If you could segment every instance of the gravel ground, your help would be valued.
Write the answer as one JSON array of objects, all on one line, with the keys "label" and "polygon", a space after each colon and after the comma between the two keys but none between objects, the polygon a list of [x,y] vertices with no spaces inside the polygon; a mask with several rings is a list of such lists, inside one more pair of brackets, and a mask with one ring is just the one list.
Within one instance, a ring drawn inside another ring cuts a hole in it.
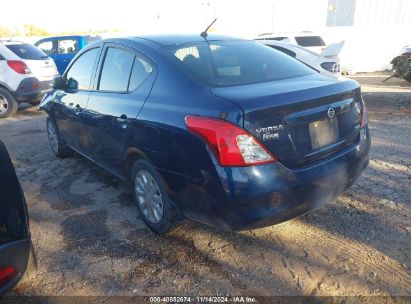
[{"label": "gravel ground", "polygon": [[38,260],[38,272],[34,278],[19,285],[14,293],[20,295],[201,295],[233,294],[238,295],[376,295],[411,296],[411,84],[401,80],[391,80],[385,85],[380,84],[385,75],[373,74],[355,77],[363,86],[364,97],[367,105],[372,139],[371,162],[355,186],[334,201],[308,215],[274,226],[258,230],[235,233],[221,231],[195,223],[186,222],[168,236],[158,236],[146,228],[133,204],[129,188],[90,162],[78,156],[62,160],[53,157],[45,131],[45,114],[32,108],[21,109],[15,117],[0,121],[1,137],[9,150],[25,193],[29,208],[32,237]]}]

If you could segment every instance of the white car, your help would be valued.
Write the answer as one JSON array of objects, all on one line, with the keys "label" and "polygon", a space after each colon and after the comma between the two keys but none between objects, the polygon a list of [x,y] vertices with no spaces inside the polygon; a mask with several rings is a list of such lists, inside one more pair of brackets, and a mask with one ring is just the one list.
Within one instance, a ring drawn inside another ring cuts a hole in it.
[{"label": "white car", "polygon": [[320,35],[317,35],[312,32],[308,31],[301,32],[291,32],[267,33],[259,35],[255,40],[279,41],[287,42],[288,43],[298,45],[311,50],[312,51],[319,54],[326,48],[326,44]]},{"label": "white car", "polygon": [[272,48],[282,52],[294,58],[295,58],[313,68],[322,74],[330,76],[338,77],[341,75],[338,55],[342,48],[345,42],[341,42],[336,44],[332,44],[323,50],[321,54],[318,54],[300,46],[280,41],[270,40],[257,40],[258,42],[266,45]]},{"label": "white car", "polygon": [[24,102],[28,102],[32,104],[38,103],[47,91],[51,90],[55,77],[59,75],[54,61],[33,45],[21,42],[13,41],[0,41],[0,118],[11,116],[17,111],[19,103]]}]

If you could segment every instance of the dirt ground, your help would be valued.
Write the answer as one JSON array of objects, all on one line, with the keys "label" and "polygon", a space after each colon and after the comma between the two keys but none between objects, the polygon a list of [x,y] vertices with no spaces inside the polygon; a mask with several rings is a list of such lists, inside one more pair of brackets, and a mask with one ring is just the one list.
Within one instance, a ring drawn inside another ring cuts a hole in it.
[{"label": "dirt ground", "polygon": [[183,224],[168,236],[158,236],[146,228],[133,204],[129,187],[86,160],[77,156],[62,160],[54,157],[49,146],[45,129],[46,114],[31,108],[21,109],[15,117],[0,121],[1,138],[9,149],[29,206],[32,237],[38,260],[38,273],[32,280],[19,285],[14,293],[20,295],[209,295],[225,294],[238,295],[378,295],[411,296],[411,84],[401,80],[392,80],[383,86],[381,82],[386,75],[372,74],[353,77],[363,85],[363,92],[367,107],[372,140],[371,159],[369,166],[355,185],[340,197],[310,214],[279,225],[257,230],[232,233],[189,222]]}]

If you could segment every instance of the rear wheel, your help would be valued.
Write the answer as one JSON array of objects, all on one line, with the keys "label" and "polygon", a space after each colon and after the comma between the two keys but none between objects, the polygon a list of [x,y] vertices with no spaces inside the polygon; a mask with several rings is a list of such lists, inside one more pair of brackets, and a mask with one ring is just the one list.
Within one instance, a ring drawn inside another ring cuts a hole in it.
[{"label": "rear wheel", "polygon": [[57,127],[53,121],[48,116],[47,121],[47,132],[50,144],[53,152],[57,157],[62,158],[69,156],[70,156],[71,152],[71,151],[67,146],[62,143]]},{"label": "rear wheel", "polygon": [[14,115],[17,111],[18,107],[18,103],[16,99],[14,97],[9,91],[5,89],[0,87],[0,118],[5,118]]},{"label": "rear wheel", "polygon": [[160,234],[164,234],[171,230],[174,226],[174,212],[173,207],[167,193],[165,184],[163,180],[152,165],[147,160],[138,160],[134,163],[131,176],[133,184],[133,194],[135,202],[142,218],[147,225],[155,232]]}]

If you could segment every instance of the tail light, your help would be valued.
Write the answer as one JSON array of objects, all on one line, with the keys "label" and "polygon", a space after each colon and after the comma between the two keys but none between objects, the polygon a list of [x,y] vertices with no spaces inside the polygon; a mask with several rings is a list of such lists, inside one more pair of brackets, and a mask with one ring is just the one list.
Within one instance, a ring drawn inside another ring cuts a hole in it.
[{"label": "tail light", "polygon": [[17,275],[17,271],[12,267],[6,267],[4,268],[0,268],[0,287],[4,285]]},{"label": "tail light", "polygon": [[361,114],[360,127],[362,128],[368,124],[368,122],[366,110],[366,106],[364,101],[362,97],[361,99]]},{"label": "tail light", "polygon": [[264,164],[278,161],[278,159],[273,155],[252,135],[245,130],[229,122],[223,120],[197,116],[186,116],[186,125],[189,131],[201,137],[207,144],[213,153],[220,165],[225,166],[247,166]]},{"label": "tail light", "polygon": [[14,60],[8,60],[7,63],[9,67],[13,69],[16,73],[21,74],[31,74],[31,72],[27,65],[22,61]]}]

